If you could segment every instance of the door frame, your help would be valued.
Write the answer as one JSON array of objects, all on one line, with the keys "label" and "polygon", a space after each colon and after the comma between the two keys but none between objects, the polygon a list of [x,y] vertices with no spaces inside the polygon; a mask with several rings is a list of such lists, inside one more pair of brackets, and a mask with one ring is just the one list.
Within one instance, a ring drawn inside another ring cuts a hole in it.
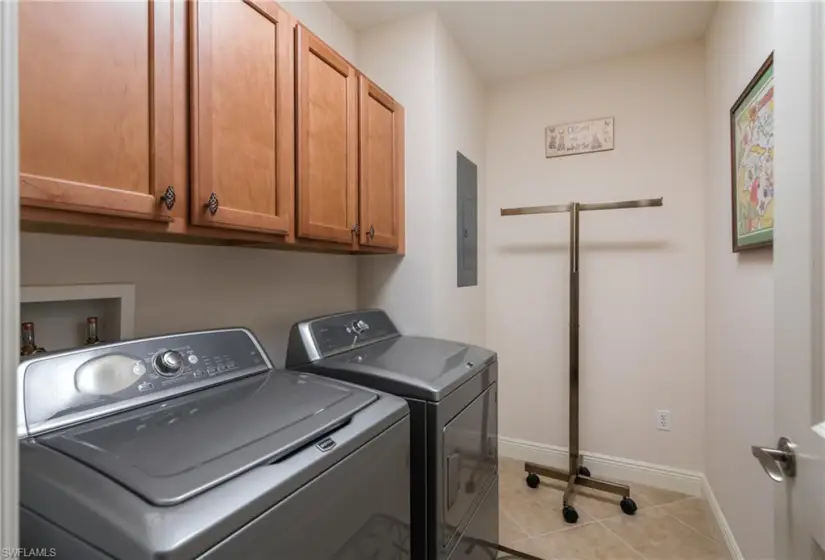
[{"label": "door frame", "polygon": [[19,144],[18,7],[17,2],[0,2],[0,438],[0,541],[3,549],[18,547],[18,446],[16,434],[16,371],[19,353],[19,247],[20,239],[19,216]]}]

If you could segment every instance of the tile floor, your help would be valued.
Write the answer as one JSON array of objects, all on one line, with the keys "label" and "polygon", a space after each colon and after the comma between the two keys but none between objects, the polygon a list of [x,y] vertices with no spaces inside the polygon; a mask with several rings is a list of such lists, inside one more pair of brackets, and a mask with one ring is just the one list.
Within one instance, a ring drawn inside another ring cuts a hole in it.
[{"label": "tile floor", "polygon": [[[577,494],[574,504],[579,514],[579,522],[574,525],[567,524],[560,515],[564,483],[544,479],[537,490],[526,487],[522,462],[501,458],[500,467],[500,544],[549,560],[729,560],[729,555],[722,536],[705,499],[632,483],[631,493],[639,508],[634,517],[623,514],[619,506],[619,497],[584,489]],[[504,553],[499,558],[509,558]]]}]

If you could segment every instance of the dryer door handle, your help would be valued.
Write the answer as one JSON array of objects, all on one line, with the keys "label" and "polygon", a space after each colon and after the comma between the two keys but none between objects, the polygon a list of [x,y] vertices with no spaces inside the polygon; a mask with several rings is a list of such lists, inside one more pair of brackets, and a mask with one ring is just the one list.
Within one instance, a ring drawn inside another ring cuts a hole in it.
[{"label": "dryer door handle", "polygon": [[447,455],[447,485],[447,508],[449,511],[456,502],[460,489],[460,461],[461,457],[460,453],[452,453]]}]

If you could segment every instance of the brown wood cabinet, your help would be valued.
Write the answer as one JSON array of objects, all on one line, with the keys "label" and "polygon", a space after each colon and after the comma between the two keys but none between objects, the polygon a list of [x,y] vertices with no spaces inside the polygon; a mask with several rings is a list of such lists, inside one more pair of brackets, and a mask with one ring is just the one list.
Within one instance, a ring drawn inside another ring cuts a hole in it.
[{"label": "brown wood cabinet", "polygon": [[356,70],[342,57],[300,24],[296,26],[297,78],[297,166],[296,185],[297,207],[297,237],[349,244],[353,243],[357,220],[358,188],[358,82]]},{"label": "brown wood cabinet", "polygon": [[160,197],[184,186],[172,183],[172,81],[172,7],[168,2],[135,1],[131,2],[21,2],[19,9],[20,89],[20,193],[23,206],[66,209],[78,212],[165,221],[172,219]]},{"label": "brown wood cabinet", "polygon": [[172,1],[133,0],[129,2],[22,2],[20,8],[21,224],[25,230],[185,242],[231,244],[317,251],[395,253],[404,252],[404,109],[341,56],[270,0]]},{"label": "brown wood cabinet", "polygon": [[190,7],[191,24],[192,172],[191,218],[194,224],[287,235],[290,231],[294,184],[294,117],[292,35],[290,18],[276,3],[268,0],[233,0],[228,2],[197,2]]},{"label": "brown wood cabinet", "polygon": [[360,78],[359,114],[360,124],[360,244],[391,249],[403,248],[404,207],[404,112],[402,107],[387,94],[362,74]]}]

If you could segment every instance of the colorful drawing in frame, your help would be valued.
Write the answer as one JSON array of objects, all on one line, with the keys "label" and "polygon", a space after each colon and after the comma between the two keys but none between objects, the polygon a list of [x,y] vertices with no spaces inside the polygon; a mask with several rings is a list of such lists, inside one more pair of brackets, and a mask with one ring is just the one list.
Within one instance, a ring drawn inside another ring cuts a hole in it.
[{"label": "colorful drawing in frame", "polygon": [[772,52],[730,110],[731,144],[732,232],[732,247],[734,252],[772,245],[774,222],[774,100],[773,57]]}]

